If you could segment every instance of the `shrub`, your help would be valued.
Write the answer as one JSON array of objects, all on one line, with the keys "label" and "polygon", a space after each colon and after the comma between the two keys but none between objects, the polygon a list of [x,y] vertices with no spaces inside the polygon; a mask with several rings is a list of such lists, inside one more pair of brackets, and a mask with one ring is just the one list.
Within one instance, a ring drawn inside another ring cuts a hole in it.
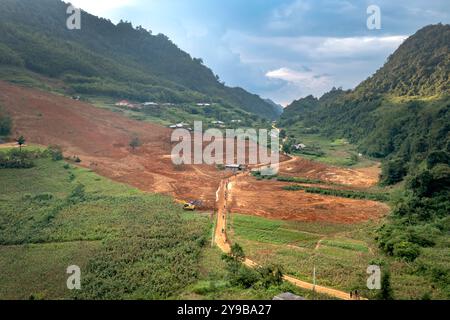
[{"label": "shrub", "polygon": [[407,173],[407,170],[405,166],[405,161],[402,159],[396,159],[388,161],[387,161],[383,163],[382,167],[381,182],[384,185],[392,185],[397,183],[403,180]]},{"label": "shrub", "polygon": [[42,202],[44,202],[49,201],[53,199],[53,194],[49,193],[42,193],[33,197],[33,201]]},{"label": "shrub", "polygon": [[12,122],[10,117],[9,116],[0,114],[0,136],[6,136],[10,135],[12,126]]},{"label": "shrub", "polygon": [[432,168],[439,163],[444,164],[450,165],[450,156],[448,152],[442,151],[433,151],[435,152],[431,152],[427,158],[427,166],[430,170]]},{"label": "shrub", "polygon": [[255,270],[248,268],[244,266],[241,266],[238,270],[236,274],[232,278],[231,283],[234,285],[240,286],[244,288],[250,288],[256,284],[259,280],[260,278],[259,274]]},{"label": "shrub", "polygon": [[390,281],[390,273],[388,272],[384,272],[386,273],[383,273],[381,281],[381,290],[380,290],[378,295],[378,299],[383,300],[394,300],[393,290],[392,289]]},{"label": "shrub", "polygon": [[267,288],[273,285],[279,285],[282,283],[283,279],[283,271],[281,266],[275,265],[269,265],[271,266],[262,267],[258,270],[261,277],[261,281],[263,286]]},{"label": "shrub", "polygon": [[47,148],[46,152],[49,154],[53,161],[59,161],[63,160],[63,155],[61,147],[57,146],[51,146]]},{"label": "shrub", "polygon": [[21,152],[18,150],[14,149],[5,154],[0,153],[0,169],[22,169],[31,168],[35,165],[31,159],[36,157],[36,155],[32,153],[28,152]]},{"label": "shrub", "polygon": [[69,203],[75,204],[78,203],[83,202],[86,200],[85,187],[83,184],[78,184],[72,191],[67,199]]},{"label": "shrub", "polygon": [[408,241],[402,241],[402,242],[394,244],[393,249],[393,254],[394,256],[405,260],[406,261],[411,262],[415,260],[420,254],[420,247],[417,245]]}]

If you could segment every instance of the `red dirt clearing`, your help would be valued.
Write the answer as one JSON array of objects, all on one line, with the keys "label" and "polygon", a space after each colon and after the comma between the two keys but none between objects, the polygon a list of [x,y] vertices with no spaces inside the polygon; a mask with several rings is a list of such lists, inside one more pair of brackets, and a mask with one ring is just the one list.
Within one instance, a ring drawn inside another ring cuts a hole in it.
[{"label": "red dirt clearing", "polygon": [[[45,92],[11,85],[0,81],[0,102],[12,117],[14,122],[13,135],[24,135],[28,142],[43,145],[58,145],[62,147],[66,156],[78,156],[82,161],[81,165],[114,180],[126,183],[145,191],[168,194],[183,200],[204,200],[206,208],[213,208],[215,199],[215,192],[225,173],[217,171],[215,167],[206,165],[175,167],[170,158],[172,148],[170,140],[171,130],[158,125],[132,120],[118,114],[94,107],[88,104]],[[129,142],[136,134],[144,145],[135,151],[130,151]]]},{"label": "red dirt clearing", "polygon": [[272,181],[258,181],[253,177],[247,175],[239,177],[232,186],[232,212],[259,216],[267,218],[285,220],[308,221],[323,221],[339,223],[355,223],[379,219],[388,213],[389,207],[385,204],[373,201],[349,199],[308,193],[301,191],[287,191],[282,189],[287,183]]},{"label": "red dirt clearing", "polygon": [[284,176],[301,177],[320,180],[333,183],[348,185],[359,188],[368,188],[377,184],[379,180],[380,171],[380,164],[372,167],[354,169],[335,167],[301,158],[297,157],[287,162],[282,163],[280,167],[280,175]]}]

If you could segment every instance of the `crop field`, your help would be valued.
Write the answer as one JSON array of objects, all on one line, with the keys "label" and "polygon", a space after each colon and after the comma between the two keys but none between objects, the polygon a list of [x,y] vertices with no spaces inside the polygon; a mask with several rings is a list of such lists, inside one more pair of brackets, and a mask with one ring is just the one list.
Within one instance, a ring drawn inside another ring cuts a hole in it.
[{"label": "crop field", "polygon": [[240,286],[232,285],[229,281],[225,263],[222,259],[222,253],[217,247],[212,248],[204,248],[200,262],[200,269],[198,281],[188,286],[180,295],[180,299],[197,300],[270,300],[275,296],[281,293],[288,292],[294,293],[309,300],[330,300],[330,297],[305,290],[303,290],[288,283],[284,282],[280,285],[272,286],[268,288],[264,287],[260,287],[244,288]]},{"label": "crop field", "polygon": [[[199,261],[201,252],[212,225],[207,215],[186,213],[170,197],[146,193],[101,177],[86,169],[73,166],[62,161],[54,161],[45,157],[34,160],[35,166],[30,169],[2,169],[0,183],[0,267],[0,299],[66,299],[70,298],[115,299],[156,299],[173,298],[186,286],[196,280],[199,270]],[[66,267],[76,265],[81,268],[82,290],[75,293],[66,288]]]},{"label": "crop field", "polygon": [[[432,289],[432,283],[435,279],[421,275],[419,271],[406,262],[389,258],[379,252],[374,239],[375,230],[381,222],[371,222],[352,224],[321,222],[288,221],[274,220],[259,217],[236,214],[232,214],[232,220],[229,227],[233,242],[238,243],[242,246],[248,257],[260,264],[274,263],[282,266],[286,274],[292,275],[304,281],[313,282],[313,271],[316,267],[316,284],[326,286],[331,286],[348,292],[356,289],[366,297],[373,298],[376,292],[367,290],[366,283],[368,276],[366,272],[368,265],[375,264],[390,269],[395,297],[399,299],[418,299],[432,292],[431,296],[435,298],[446,298],[445,289]],[[433,263],[438,263],[443,266],[449,263],[448,257],[443,258],[445,243],[435,248],[429,248],[421,259],[422,263],[430,264],[432,255],[437,260]]]}]

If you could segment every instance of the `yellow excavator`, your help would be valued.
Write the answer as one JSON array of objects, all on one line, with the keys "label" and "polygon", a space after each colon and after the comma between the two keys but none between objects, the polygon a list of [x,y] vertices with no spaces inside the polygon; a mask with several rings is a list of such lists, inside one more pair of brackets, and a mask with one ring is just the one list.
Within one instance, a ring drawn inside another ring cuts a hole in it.
[{"label": "yellow excavator", "polygon": [[185,203],[183,206],[183,210],[188,211],[195,211],[196,207],[193,203]]},{"label": "yellow excavator", "polygon": [[197,200],[196,201],[192,201],[188,202],[182,201],[177,200],[177,202],[183,205],[183,210],[188,211],[195,211],[200,205],[201,207],[202,202]]}]

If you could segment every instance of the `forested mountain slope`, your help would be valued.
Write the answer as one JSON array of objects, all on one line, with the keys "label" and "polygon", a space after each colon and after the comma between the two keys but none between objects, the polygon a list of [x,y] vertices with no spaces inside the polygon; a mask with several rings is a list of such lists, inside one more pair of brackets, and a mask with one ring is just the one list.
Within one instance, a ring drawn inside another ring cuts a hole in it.
[{"label": "forested mountain slope", "polygon": [[334,137],[344,137],[358,145],[361,152],[372,157],[387,159],[384,175],[385,182],[392,183],[400,181],[406,174],[425,160],[434,152],[449,152],[450,144],[449,130],[450,126],[449,74],[450,70],[450,25],[432,25],[422,29],[405,41],[395,53],[390,56],[386,64],[371,77],[359,85],[355,90],[349,91],[334,89],[319,99],[310,96],[293,102],[285,111],[280,121],[280,126],[289,127],[298,126]]},{"label": "forested mountain slope", "polygon": [[403,191],[393,203],[393,210],[387,222],[377,231],[377,240],[381,250],[387,254],[413,263],[407,272],[429,278],[440,288],[446,292],[450,292],[450,268],[447,258],[450,252],[448,237],[450,230],[450,104],[449,92],[450,54],[450,26],[440,24],[425,27],[405,41],[381,69],[354,90],[348,91],[334,89],[319,99],[308,97],[294,102],[287,107],[280,121],[280,127],[305,134],[318,133],[335,138],[346,138],[356,145],[362,153],[382,160],[382,184],[391,185],[405,180]]},{"label": "forested mountain slope", "polygon": [[230,88],[221,83],[218,77],[198,59],[194,58],[181,50],[163,34],[153,35],[148,31],[140,27],[134,28],[131,23],[123,22],[115,25],[109,21],[83,12],[81,19],[81,30],[70,30],[66,29],[67,4],[59,0],[1,0],[0,5],[0,65],[17,66],[47,76],[64,80],[74,93],[95,94],[146,101],[171,102],[216,102],[226,106],[238,107],[246,111],[270,119],[276,118],[279,114],[278,110],[256,95],[251,94],[240,88]]}]

